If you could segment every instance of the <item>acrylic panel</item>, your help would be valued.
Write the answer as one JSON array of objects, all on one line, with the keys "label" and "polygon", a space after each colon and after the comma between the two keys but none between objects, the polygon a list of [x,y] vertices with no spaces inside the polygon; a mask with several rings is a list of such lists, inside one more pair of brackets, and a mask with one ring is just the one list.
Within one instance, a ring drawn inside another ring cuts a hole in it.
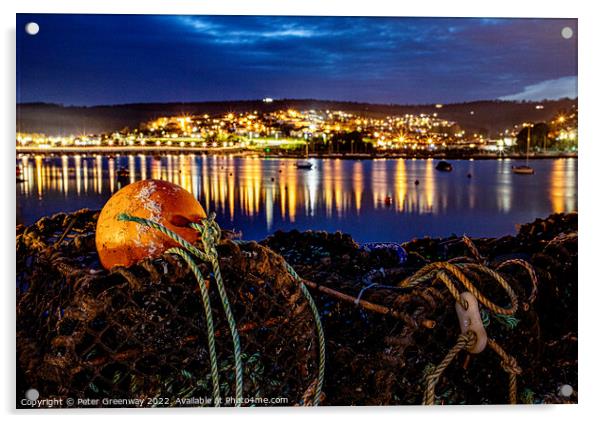
[{"label": "acrylic panel", "polygon": [[577,403],[577,174],[578,170],[577,19],[503,18],[17,14],[16,226],[17,408],[206,407]]}]

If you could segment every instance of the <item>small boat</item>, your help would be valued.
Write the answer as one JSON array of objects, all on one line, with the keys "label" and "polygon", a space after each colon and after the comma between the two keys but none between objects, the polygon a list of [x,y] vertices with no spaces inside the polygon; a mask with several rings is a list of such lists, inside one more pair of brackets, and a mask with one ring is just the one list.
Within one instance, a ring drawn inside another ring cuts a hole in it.
[{"label": "small boat", "polygon": [[512,172],[516,174],[531,175],[535,173],[533,168],[529,166],[525,165],[520,165],[522,166],[512,166]]},{"label": "small boat", "polygon": [[129,170],[125,168],[121,167],[117,172],[117,181],[120,182],[127,182],[127,181],[129,178]]},{"label": "small boat", "polygon": [[439,161],[436,166],[436,170],[447,172],[451,172],[453,168],[452,169],[452,165],[449,162],[445,161]]},{"label": "small boat", "polygon": [[308,143],[306,143],[305,148],[306,146],[305,160],[298,160],[296,163],[296,167],[299,169],[312,169],[313,165],[308,159],[309,158],[308,151]]},{"label": "small boat", "polygon": [[527,139],[526,160],[526,164],[518,166],[512,166],[512,173],[516,174],[525,175],[532,175],[535,173],[533,168],[528,165],[529,161],[530,140],[531,136],[531,126],[528,126]]},{"label": "small boat", "polygon": [[296,163],[296,167],[300,169],[312,169],[313,165],[311,162],[307,161],[297,161]]},{"label": "small boat", "polygon": [[16,166],[16,183],[26,182],[24,181],[26,180],[22,178],[21,175],[22,174],[21,169],[19,166]]}]

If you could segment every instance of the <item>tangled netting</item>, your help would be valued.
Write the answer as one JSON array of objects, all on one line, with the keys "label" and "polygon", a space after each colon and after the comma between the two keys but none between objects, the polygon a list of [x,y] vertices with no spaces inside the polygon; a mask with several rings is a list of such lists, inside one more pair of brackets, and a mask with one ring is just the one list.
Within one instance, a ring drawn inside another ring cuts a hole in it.
[{"label": "tangled netting", "polygon": [[[308,403],[316,390],[318,368],[316,331],[310,310],[286,263],[290,264],[316,299],[325,333],[327,356],[322,405],[362,405],[534,403],[577,403],[577,213],[553,215],[519,227],[517,235],[473,240],[461,237],[417,239],[403,244],[408,259],[403,263],[394,249],[364,249],[345,234],[308,231],[277,232],[260,243],[240,244],[224,238],[218,247],[220,265],[239,329],[244,356],[245,396],[287,397],[287,405]],[[70,215],[60,214],[17,229],[17,334],[19,393],[34,386],[45,397],[102,397],[187,398],[212,396],[205,328],[196,282],[187,267],[172,255],[143,262],[129,269],[100,270],[94,247],[95,212],[83,211]],[[453,360],[444,360],[459,342],[460,331],[455,309],[456,297],[439,276],[411,279],[430,268],[441,269],[460,292],[467,286],[445,269],[456,269],[499,309],[494,310],[480,302],[481,319],[493,346],[476,355],[456,348]],[[212,292],[223,395],[234,395],[233,349],[219,301]],[[503,278],[514,294],[510,296],[495,277]],[[203,275],[210,274],[207,265],[199,263]]]},{"label": "tangled netting", "polygon": [[[511,286],[518,298],[517,312],[509,316],[499,315],[481,306],[481,316],[489,338],[493,339],[515,358],[522,371],[518,376],[517,403],[576,403],[577,396],[577,213],[552,215],[521,226],[515,236],[477,239],[467,244],[462,237],[416,239],[402,244],[409,256],[402,265],[394,251],[365,251],[346,234],[319,232],[278,232],[262,242],[281,255],[305,278],[316,286],[312,291],[322,312],[327,342],[327,372],[324,405],[366,405],[421,404],[427,377],[457,342],[459,331],[454,299],[445,285],[435,281],[427,281],[411,289],[398,289],[399,283],[435,261],[455,263],[459,266],[478,263],[481,268],[495,269]],[[508,375],[497,354],[489,348],[479,354],[472,355],[463,350],[446,369],[436,387],[436,404],[503,404],[509,402]],[[479,290],[495,303],[505,307],[511,305],[508,297],[492,277],[474,267],[462,270]],[[529,272],[517,263],[521,260],[531,265],[537,280],[535,291]],[[356,301],[360,299],[386,308],[369,309]],[[572,388],[572,395],[559,395],[559,387],[568,385]],[[336,290],[340,295],[333,296],[329,289]]]},{"label": "tangled netting", "polygon": [[[17,343],[19,398],[29,388],[37,388],[42,398],[142,398],[142,406],[211,406],[212,390],[206,326],[197,282],[186,264],[173,255],[166,254],[159,259],[147,260],[127,269],[119,267],[109,271],[101,270],[94,244],[94,231],[98,213],[84,210],[71,214],[59,214],[42,219],[30,227],[17,229]],[[238,244],[224,238],[218,246],[220,265],[240,335],[244,373],[243,405],[301,405],[310,402],[316,382],[318,366],[315,326],[309,306],[299,287],[287,271],[282,257],[255,243]],[[232,341],[219,298],[213,288],[211,296],[223,404],[234,396],[235,380]],[[210,266],[199,262],[202,275],[210,276]]]}]

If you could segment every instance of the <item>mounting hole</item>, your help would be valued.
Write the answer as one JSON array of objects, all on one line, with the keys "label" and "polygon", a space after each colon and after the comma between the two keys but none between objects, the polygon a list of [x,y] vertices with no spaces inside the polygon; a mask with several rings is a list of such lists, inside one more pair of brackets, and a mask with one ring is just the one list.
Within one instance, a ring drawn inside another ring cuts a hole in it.
[{"label": "mounting hole", "polygon": [[573,36],[573,31],[571,27],[565,27],[561,29],[561,34],[564,39],[571,39]]},{"label": "mounting hole", "polygon": [[564,397],[570,397],[573,393],[574,391],[571,385],[566,384],[559,387],[559,394]]},{"label": "mounting hole", "polygon": [[28,389],[25,394],[26,398],[27,399],[31,401],[36,401],[39,397],[39,391],[35,390],[37,389],[30,388],[32,389]]},{"label": "mounting hole", "polygon": [[40,29],[39,25],[35,22],[30,22],[25,25],[25,29],[26,33],[33,36],[34,35],[38,34],[38,33]]}]

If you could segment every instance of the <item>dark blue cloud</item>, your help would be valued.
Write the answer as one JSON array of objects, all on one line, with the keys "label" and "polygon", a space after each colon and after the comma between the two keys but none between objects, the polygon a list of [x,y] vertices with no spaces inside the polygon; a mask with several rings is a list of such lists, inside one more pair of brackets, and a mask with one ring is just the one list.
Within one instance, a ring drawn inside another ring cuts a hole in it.
[{"label": "dark blue cloud", "polygon": [[[380,18],[320,17],[194,16],[110,15],[22,15],[17,16],[17,89],[19,102],[44,101],[71,104],[105,104],[131,102],[253,99],[267,96],[279,98],[314,98],[393,103],[453,102],[505,97],[528,91],[527,87],[538,86],[538,95],[550,85],[550,97],[558,94],[557,86],[543,82],[577,76],[577,20],[571,19]],[[26,35],[23,29],[28,21],[39,22],[41,30],[37,36]],[[573,37],[567,40],[560,35],[566,26],[573,28]]]}]

